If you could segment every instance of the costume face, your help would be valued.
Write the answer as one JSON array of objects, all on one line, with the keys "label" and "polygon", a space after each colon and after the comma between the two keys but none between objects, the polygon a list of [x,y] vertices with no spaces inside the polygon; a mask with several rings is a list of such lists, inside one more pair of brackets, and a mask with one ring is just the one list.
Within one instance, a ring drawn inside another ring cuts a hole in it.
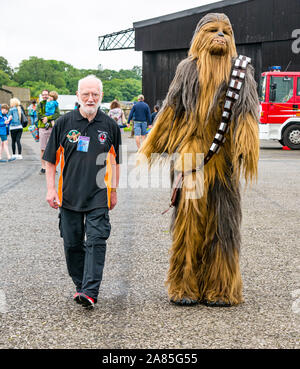
[{"label": "costume face", "polygon": [[232,28],[229,19],[225,15],[221,14],[209,14],[202,18],[198,24],[192,42],[190,52],[189,54],[195,57],[200,57],[204,54],[208,54],[212,56],[228,56],[232,57],[236,54],[235,43]]},{"label": "costume face", "polygon": [[200,32],[203,39],[206,44],[210,54],[217,55],[222,55],[227,54],[229,46],[231,43],[232,34],[232,30],[229,24],[224,22],[212,22],[207,24],[202,28]]}]

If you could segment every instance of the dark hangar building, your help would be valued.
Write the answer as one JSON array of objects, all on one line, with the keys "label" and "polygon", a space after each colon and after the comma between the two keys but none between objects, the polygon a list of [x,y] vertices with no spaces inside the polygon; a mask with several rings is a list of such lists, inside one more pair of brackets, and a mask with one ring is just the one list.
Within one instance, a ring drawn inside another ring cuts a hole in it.
[{"label": "dark hangar building", "polygon": [[[201,17],[211,12],[225,13],[231,21],[233,27],[238,53],[251,57],[255,72],[255,80],[259,83],[261,73],[268,70],[269,66],[280,65],[284,71],[288,66],[288,71],[300,71],[300,0],[227,0],[159,17],[138,22],[133,24],[135,35],[135,50],[143,52],[143,93],[152,110],[154,104],[163,102],[179,62],[186,57],[193,34],[197,24]],[[296,44],[298,38],[299,51],[291,46]]]}]

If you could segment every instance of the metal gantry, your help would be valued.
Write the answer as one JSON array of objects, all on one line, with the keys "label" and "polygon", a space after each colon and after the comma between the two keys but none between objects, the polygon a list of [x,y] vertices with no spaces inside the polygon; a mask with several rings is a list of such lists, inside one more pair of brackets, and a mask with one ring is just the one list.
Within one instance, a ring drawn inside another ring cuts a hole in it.
[{"label": "metal gantry", "polygon": [[98,37],[99,51],[119,50],[128,49],[134,49],[135,45],[135,35],[134,28],[129,28],[129,29],[104,35]]}]

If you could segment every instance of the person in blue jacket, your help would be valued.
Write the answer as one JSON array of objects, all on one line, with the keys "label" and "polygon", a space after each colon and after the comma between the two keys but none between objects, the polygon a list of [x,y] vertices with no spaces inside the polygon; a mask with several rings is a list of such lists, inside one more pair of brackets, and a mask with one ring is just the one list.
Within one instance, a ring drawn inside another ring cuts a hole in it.
[{"label": "person in blue jacket", "polygon": [[[7,136],[9,131],[8,132],[9,122],[8,115],[9,107],[6,103],[1,105],[0,120],[0,141],[1,139],[0,148],[0,163],[16,160],[15,159],[14,157],[13,159],[9,153]],[[6,155],[8,160],[2,159],[2,151],[4,151]]]},{"label": "person in blue jacket", "polygon": [[145,138],[147,133],[147,126],[151,124],[151,116],[150,109],[147,103],[144,102],[144,98],[143,94],[138,96],[138,101],[132,108],[129,115],[128,119],[128,123],[134,118],[133,123],[134,121],[134,133],[137,146],[138,150],[139,149]]},{"label": "person in blue jacket", "polygon": [[36,112],[37,107],[37,103],[35,99],[33,101],[32,99],[30,106],[28,108],[28,115],[30,116],[31,124],[31,125],[35,125],[37,127],[38,118],[37,117],[37,110]]},{"label": "person in blue jacket", "polygon": [[151,130],[155,122],[156,117],[159,111],[159,107],[160,109],[159,105],[155,105],[154,107],[154,111],[151,115],[151,123],[148,127],[147,129],[147,133],[149,133]]}]

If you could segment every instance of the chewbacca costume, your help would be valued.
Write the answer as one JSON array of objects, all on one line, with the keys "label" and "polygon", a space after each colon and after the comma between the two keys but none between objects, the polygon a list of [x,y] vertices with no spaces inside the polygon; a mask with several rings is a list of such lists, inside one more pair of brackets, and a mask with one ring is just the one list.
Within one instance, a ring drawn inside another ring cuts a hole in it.
[{"label": "chewbacca costume", "polygon": [[230,306],[242,303],[242,283],[239,265],[241,210],[239,186],[240,173],[245,177],[246,183],[256,179],[259,153],[258,124],[259,104],[252,67],[249,63],[245,72],[244,83],[234,104],[230,121],[230,129],[226,135],[226,140],[218,154],[214,155],[204,168],[202,180],[202,196],[194,199],[188,196],[189,187],[188,183],[191,179],[197,182],[197,173],[190,173],[196,166],[196,153],[208,153],[221,121],[225,98],[233,64],[237,56],[231,23],[225,14],[210,13],[203,17],[198,23],[187,58],[178,65],[174,79],[171,84],[162,108],[158,114],[155,125],[139,152],[152,165],[158,154],[180,154],[180,159],[171,164],[171,178],[173,182],[177,172],[182,171],[183,156],[187,153],[193,154],[191,164],[184,167],[184,171],[190,171],[184,177],[178,200],[174,210],[171,228],[173,241],[170,251],[170,264],[167,281],[169,298],[173,302],[180,305],[189,305],[200,302],[210,306]]}]

